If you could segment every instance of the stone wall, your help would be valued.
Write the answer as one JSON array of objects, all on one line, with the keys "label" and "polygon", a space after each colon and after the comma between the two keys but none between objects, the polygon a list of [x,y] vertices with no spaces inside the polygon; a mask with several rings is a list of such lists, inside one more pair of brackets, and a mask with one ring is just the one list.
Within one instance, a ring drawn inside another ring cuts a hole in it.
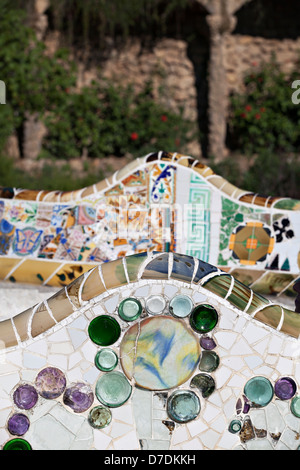
[{"label": "stone wall", "polygon": [[229,92],[241,92],[243,89],[243,78],[249,71],[259,67],[262,62],[267,62],[271,59],[273,52],[283,72],[288,73],[292,71],[300,57],[300,37],[296,39],[269,39],[255,36],[232,34],[225,37],[225,66]]}]

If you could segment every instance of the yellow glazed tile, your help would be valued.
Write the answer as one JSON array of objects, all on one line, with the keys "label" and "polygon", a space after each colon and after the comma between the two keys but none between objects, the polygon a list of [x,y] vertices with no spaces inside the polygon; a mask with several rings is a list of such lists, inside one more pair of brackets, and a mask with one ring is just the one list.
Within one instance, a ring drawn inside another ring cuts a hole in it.
[{"label": "yellow glazed tile", "polygon": [[117,287],[123,285],[127,283],[127,280],[124,268],[123,260],[124,259],[120,258],[118,259],[101,265],[102,274],[106,289]]},{"label": "yellow glazed tile", "polygon": [[41,260],[25,259],[23,263],[17,268],[15,270],[12,274],[13,277],[16,282],[25,283],[40,284],[44,284],[46,280],[50,277],[53,272],[58,269],[61,263],[57,263],[52,261],[45,260]]},{"label": "yellow glazed tile", "polygon": [[3,349],[9,348],[17,345],[18,343],[14,330],[11,320],[10,319],[2,322],[1,321],[0,334],[0,350]]},{"label": "yellow glazed tile", "polygon": [[0,279],[5,279],[5,278],[12,270],[19,262],[20,264],[20,259],[12,258],[8,258],[1,256],[0,259]]},{"label": "yellow glazed tile", "polygon": [[46,307],[44,301],[35,311],[31,324],[31,337],[35,337],[44,332],[55,326],[55,322],[49,313],[49,312]]},{"label": "yellow glazed tile", "polygon": [[15,195],[15,199],[28,200],[36,200],[37,197],[40,192],[39,190],[21,190]]},{"label": "yellow glazed tile", "polygon": [[80,308],[81,306],[80,298],[79,297],[79,293],[81,286],[84,281],[84,277],[83,275],[78,278],[70,283],[66,288],[66,290],[70,300],[76,308]]},{"label": "yellow glazed tile", "polygon": [[300,314],[289,310],[290,309],[283,308],[282,309],[284,313],[284,320],[281,328],[280,331],[291,336],[298,338],[300,334]]},{"label": "yellow glazed tile", "polygon": [[87,301],[101,294],[106,291],[105,287],[100,277],[99,272],[99,268],[97,267],[92,270],[92,272],[88,276],[84,283],[82,290],[81,297],[82,301]]},{"label": "yellow glazed tile", "polygon": [[282,310],[280,306],[276,305],[271,305],[261,310],[255,314],[254,319],[259,321],[276,329],[278,326],[282,316]]},{"label": "yellow glazed tile", "polygon": [[51,297],[49,298],[47,302],[50,309],[54,318],[57,322],[59,322],[70,315],[74,312],[74,309],[66,294],[65,289],[62,289]]},{"label": "yellow glazed tile", "polygon": [[69,263],[65,263],[57,272],[54,272],[52,277],[47,281],[47,285],[56,287],[56,286],[60,287],[69,285],[71,282],[80,276],[94,267],[94,265]]},{"label": "yellow glazed tile", "polygon": [[30,337],[28,329],[29,323],[32,317],[33,312],[33,308],[30,308],[13,317],[13,322],[16,328],[18,336],[22,342],[27,340],[31,338]]}]

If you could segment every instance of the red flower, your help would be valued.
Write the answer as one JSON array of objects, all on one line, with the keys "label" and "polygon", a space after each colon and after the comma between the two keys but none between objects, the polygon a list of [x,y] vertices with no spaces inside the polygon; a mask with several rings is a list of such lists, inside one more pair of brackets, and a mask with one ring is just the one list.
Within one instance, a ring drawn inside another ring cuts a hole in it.
[{"label": "red flower", "polygon": [[256,67],[258,64],[256,61],[253,61],[252,64],[252,66]]},{"label": "red flower", "polygon": [[130,135],[131,140],[135,141],[136,140],[138,139],[138,134],[136,132],[132,132],[131,137]]},{"label": "red flower", "polygon": [[246,105],[245,108],[246,111],[251,111],[252,110],[252,106],[250,105]]},{"label": "red flower", "polygon": [[265,107],[261,107],[260,110],[263,114],[266,110],[266,108]]},{"label": "red flower", "polygon": [[168,118],[166,115],[162,115],[161,117],[161,121],[164,122],[165,122],[169,119]]},{"label": "red flower", "polygon": [[255,114],[255,119],[259,120],[261,117],[262,116],[258,113]]},{"label": "red flower", "polygon": [[240,116],[242,118],[246,118],[246,113],[241,113]]}]

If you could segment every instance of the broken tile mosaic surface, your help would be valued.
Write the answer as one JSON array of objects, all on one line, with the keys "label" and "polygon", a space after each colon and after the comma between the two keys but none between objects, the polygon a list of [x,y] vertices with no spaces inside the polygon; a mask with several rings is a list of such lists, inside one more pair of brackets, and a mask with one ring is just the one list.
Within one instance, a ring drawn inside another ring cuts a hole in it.
[{"label": "broken tile mosaic surface", "polygon": [[[53,297],[0,322],[0,444],[3,449],[41,450],[46,449],[93,450],[206,450],[299,450],[300,416],[300,379],[299,356],[300,315],[263,297],[222,271],[194,257],[172,253],[140,254],[103,264],[80,276],[71,288],[64,288]],[[131,302],[124,320],[124,304],[136,300],[137,309],[132,309]],[[179,307],[180,314],[176,315],[178,299],[190,299]],[[180,278],[177,264],[182,261],[185,265]],[[39,321],[39,316],[45,317],[46,311],[52,322]]]},{"label": "broken tile mosaic surface", "polygon": [[[13,188],[0,190],[0,279],[13,282],[23,282],[54,286],[67,285],[96,264],[147,251],[170,251],[194,257],[226,271],[264,295],[278,295],[286,293],[288,297],[295,295],[292,286],[299,277],[300,257],[300,202],[292,199],[262,196],[235,187],[202,163],[188,156],[161,151],[137,159],[110,177],[92,186],[71,192],[51,191],[36,191]],[[163,280],[168,274],[166,264],[161,260],[154,260],[145,276],[150,276],[153,269]],[[174,269],[180,277],[188,276],[192,266],[185,265],[183,257]]]}]

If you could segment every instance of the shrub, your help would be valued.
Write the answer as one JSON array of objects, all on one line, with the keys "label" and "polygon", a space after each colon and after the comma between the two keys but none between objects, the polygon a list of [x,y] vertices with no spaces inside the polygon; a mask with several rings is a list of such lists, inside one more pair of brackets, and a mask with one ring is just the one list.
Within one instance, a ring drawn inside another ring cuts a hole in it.
[{"label": "shrub", "polygon": [[231,104],[228,125],[228,143],[232,149],[238,149],[242,152],[252,154],[267,149],[274,152],[281,152],[300,151],[300,107],[292,103],[292,92],[291,85],[294,80],[300,76],[300,67],[298,63],[293,72],[287,76],[281,71],[274,55],[270,62],[263,64],[257,69],[246,75],[244,81],[245,92],[231,96]]},{"label": "shrub", "polygon": [[187,143],[194,139],[196,134],[192,123],[183,118],[181,113],[174,113],[154,101],[151,83],[146,84],[142,92],[135,94],[131,86],[122,86],[103,82],[105,83],[93,83],[90,87],[82,89],[80,93],[73,93],[66,97],[64,103],[48,114],[46,121],[48,133],[44,143],[44,155],[49,155],[65,158],[70,158],[82,155],[85,149],[89,157],[104,157],[110,155],[121,156],[127,153],[137,156],[159,149],[175,150],[179,149],[183,151]]}]

